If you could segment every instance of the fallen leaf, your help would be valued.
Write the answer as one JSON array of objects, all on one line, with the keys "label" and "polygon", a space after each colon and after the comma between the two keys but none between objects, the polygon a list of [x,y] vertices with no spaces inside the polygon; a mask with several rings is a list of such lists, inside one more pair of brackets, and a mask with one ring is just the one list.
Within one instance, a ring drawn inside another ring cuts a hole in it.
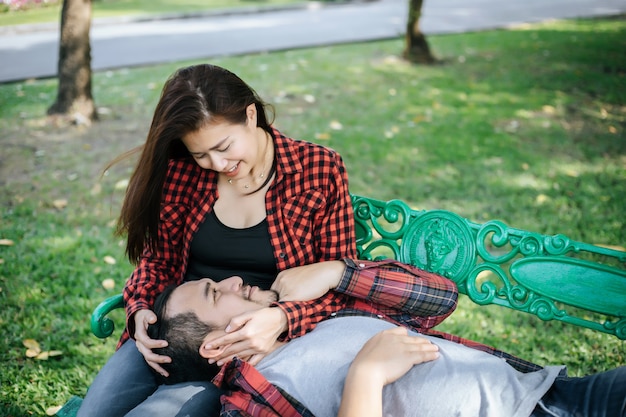
[{"label": "fallen leaf", "polygon": [[103,258],[104,262],[110,265],[114,265],[116,264],[116,260],[112,256],[108,256],[108,255]]},{"label": "fallen leaf", "polygon": [[118,190],[126,189],[128,185],[129,181],[128,179],[124,179],[117,182],[114,187],[117,191]]},{"label": "fallen leaf", "polygon": [[95,196],[100,194],[102,190],[102,187],[100,183],[95,183],[90,192],[91,195]]},{"label": "fallen leaf", "polygon": [[102,281],[102,287],[105,289],[110,290],[114,289],[115,285],[115,281],[113,280],[114,279],[108,278]]},{"label": "fallen leaf", "polygon": [[26,352],[26,357],[30,358],[34,358],[38,356],[41,352],[37,349],[28,348]]},{"label": "fallen leaf", "polygon": [[0,246],[10,246],[14,245],[14,241],[9,239],[0,239]]},{"label": "fallen leaf", "polygon": [[334,120],[330,122],[329,127],[334,130],[341,130],[343,129],[343,125],[338,121],[336,120]]},{"label": "fallen leaf", "polygon": [[38,342],[36,340],[32,339],[24,339],[23,342],[22,342],[25,347],[31,349],[39,349],[40,351],[40,346]]},{"label": "fallen leaf", "polygon": [[47,360],[49,356],[49,352],[47,351],[45,351],[35,356],[35,359],[40,360]]},{"label": "fallen leaf", "polygon": [[330,134],[328,133],[316,133],[315,136],[316,139],[321,140],[329,140],[330,138]]},{"label": "fallen leaf", "polygon": [[49,416],[53,416],[55,415],[61,410],[62,406],[53,406],[46,409],[46,415]]},{"label": "fallen leaf", "polygon": [[536,198],[536,203],[541,205],[542,204],[543,204],[549,200],[549,197],[543,194],[538,194]]},{"label": "fallen leaf", "polygon": [[53,207],[60,210],[65,208],[68,204],[68,200],[66,199],[57,199],[52,202]]}]

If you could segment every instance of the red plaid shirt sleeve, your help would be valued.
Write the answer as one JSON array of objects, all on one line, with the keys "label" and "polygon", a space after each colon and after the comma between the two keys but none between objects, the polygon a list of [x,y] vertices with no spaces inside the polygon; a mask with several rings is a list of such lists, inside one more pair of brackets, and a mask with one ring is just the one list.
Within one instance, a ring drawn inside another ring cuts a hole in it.
[{"label": "red plaid shirt sleeve", "polygon": [[[339,285],[335,290],[316,300],[305,302],[280,302],[276,305],[284,311],[288,319],[289,330],[283,339],[287,340],[301,336],[314,328],[317,323],[334,315],[342,310],[366,310],[371,314],[389,317],[393,322],[402,323],[414,329],[430,328],[439,323],[453,312],[456,306],[458,292],[453,282],[441,276],[391,260],[378,262],[360,262],[345,258],[346,267]],[[357,299],[362,301],[357,304]]]},{"label": "red plaid shirt sleeve", "polygon": [[332,291],[324,296],[315,300],[304,302],[280,302],[275,305],[280,308],[285,312],[288,322],[288,331],[280,337],[280,341],[285,341],[302,336],[315,328],[316,324],[332,316],[345,307],[348,303],[347,297],[338,293]]},{"label": "red plaid shirt sleeve", "polygon": [[349,259],[345,259],[347,267],[341,280],[335,291],[369,302],[384,315],[391,317],[400,322],[415,329],[426,329],[434,327],[450,315],[456,309],[458,296],[457,288],[454,282],[440,275],[392,260],[378,261],[356,261]]}]

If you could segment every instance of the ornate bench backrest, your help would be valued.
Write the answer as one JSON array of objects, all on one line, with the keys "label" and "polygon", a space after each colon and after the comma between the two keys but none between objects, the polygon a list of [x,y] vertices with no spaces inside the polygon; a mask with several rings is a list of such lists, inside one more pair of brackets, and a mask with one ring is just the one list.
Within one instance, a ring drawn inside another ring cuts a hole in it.
[{"label": "ornate bench backrest", "polygon": [[614,335],[621,339],[626,339],[626,252],[571,240],[563,235],[549,236],[512,228],[497,220],[477,224],[446,210],[413,210],[403,201],[393,200],[386,202],[352,195],[355,217],[359,258],[371,260],[393,258],[445,276],[455,281],[460,291],[479,305],[496,304],[535,315],[544,320],[556,320]]}]

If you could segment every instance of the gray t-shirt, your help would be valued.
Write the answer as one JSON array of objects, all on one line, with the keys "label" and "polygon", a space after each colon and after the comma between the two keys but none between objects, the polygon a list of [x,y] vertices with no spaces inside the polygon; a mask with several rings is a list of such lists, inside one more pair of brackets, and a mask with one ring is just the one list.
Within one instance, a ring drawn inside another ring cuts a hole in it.
[{"label": "gray t-shirt", "polygon": [[[384,415],[393,417],[426,416],[490,417],[528,417],[564,367],[560,366],[547,367],[539,371],[525,374],[517,371],[500,358],[447,340],[411,333],[429,339],[439,346],[440,357],[436,360],[414,366],[405,376],[384,388],[383,396]],[[366,317],[344,317],[323,321],[310,333],[292,341],[273,352],[257,365],[257,369],[273,384],[280,387],[300,401],[318,417],[335,417],[340,404],[344,381],[350,364],[359,350],[374,334],[395,326],[383,320]]]}]

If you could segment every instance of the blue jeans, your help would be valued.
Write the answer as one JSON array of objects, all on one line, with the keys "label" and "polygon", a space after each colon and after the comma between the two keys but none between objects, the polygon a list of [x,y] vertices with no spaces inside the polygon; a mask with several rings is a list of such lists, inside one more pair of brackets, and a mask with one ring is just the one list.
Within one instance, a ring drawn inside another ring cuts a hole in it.
[{"label": "blue jeans", "polygon": [[219,416],[220,406],[219,397],[223,392],[210,382],[194,382],[171,385],[158,385],[150,368],[137,348],[133,340],[129,340],[111,357],[95,378],[78,412],[77,417],[138,417],[142,416],[161,417],[206,417]]},{"label": "blue jeans", "polygon": [[552,387],[541,400],[531,417],[626,417],[626,367],[620,367],[609,371],[579,378],[569,377],[560,377],[556,379]]}]

